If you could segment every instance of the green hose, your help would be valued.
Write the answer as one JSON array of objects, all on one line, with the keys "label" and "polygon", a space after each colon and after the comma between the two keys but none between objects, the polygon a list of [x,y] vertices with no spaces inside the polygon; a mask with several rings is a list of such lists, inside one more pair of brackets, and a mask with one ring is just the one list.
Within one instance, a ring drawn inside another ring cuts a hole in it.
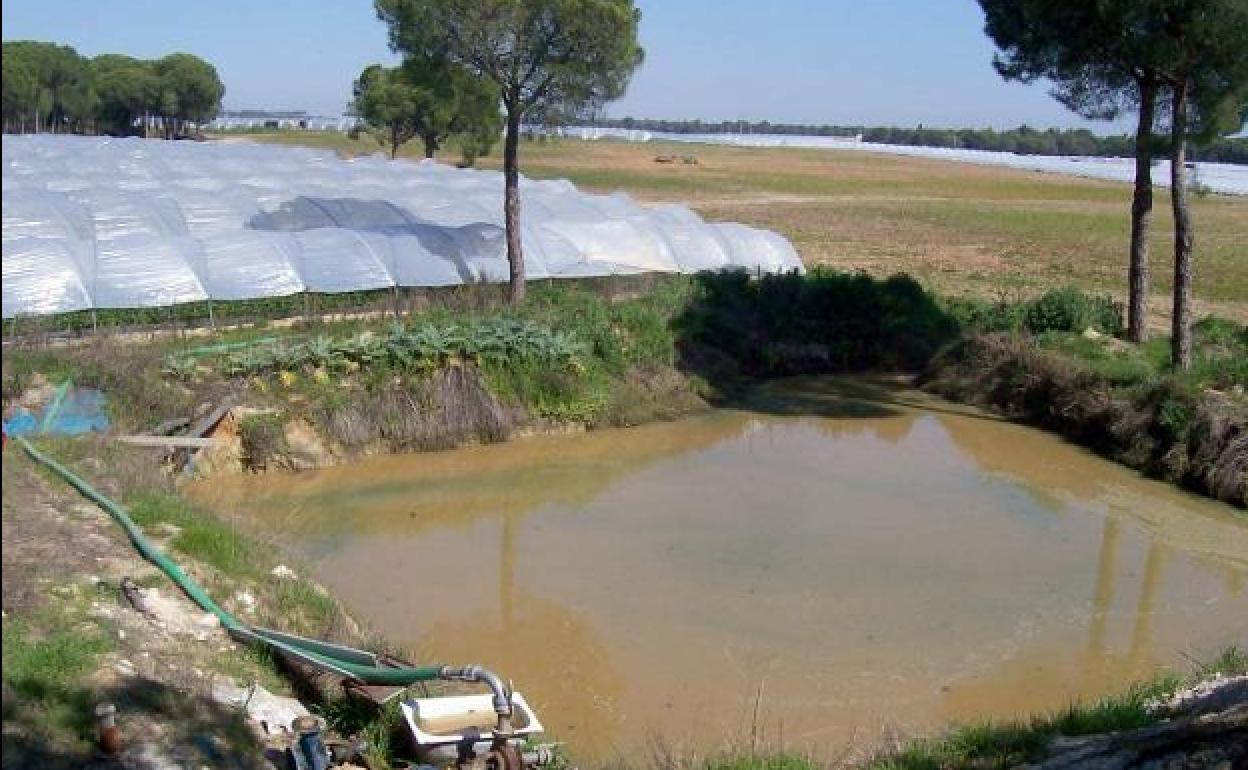
[{"label": "green hose", "polygon": [[123,507],[106,497],[81,478],[31,445],[24,437],[19,436],[14,438],[32,459],[48,468],[105,511],[124,529],[133,544],[143,557],[160,568],[182,591],[205,611],[214,614],[232,636],[249,643],[266,646],[342,676],[358,680],[366,684],[401,686],[440,678],[444,667],[440,665],[395,667],[383,665],[374,653],[249,626],[221,607],[169,557],[150,543]]}]

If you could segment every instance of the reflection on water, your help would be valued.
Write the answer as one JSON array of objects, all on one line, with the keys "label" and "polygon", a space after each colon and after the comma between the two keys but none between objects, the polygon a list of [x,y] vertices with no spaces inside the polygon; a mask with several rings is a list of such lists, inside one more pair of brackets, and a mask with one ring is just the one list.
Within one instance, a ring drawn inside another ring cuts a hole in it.
[{"label": "reflection on water", "polygon": [[282,530],[315,562],[320,577],[373,625],[440,662],[480,662],[513,677],[555,735],[588,760],[636,750],[656,734],[671,743],[709,749],[750,737],[756,702],[766,735],[818,753],[883,731],[1059,707],[1075,696],[1106,692],[1155,668],[1245,637],[1248,525],[1227,508],[1140,478],[1049,436],[900,391],[840,380],[812,380],[758,392],[748,411],[723,411],[674,423],[413,456],[380,458],[311,474],[215,481],[198,494],[248,511],[258,527]]}]

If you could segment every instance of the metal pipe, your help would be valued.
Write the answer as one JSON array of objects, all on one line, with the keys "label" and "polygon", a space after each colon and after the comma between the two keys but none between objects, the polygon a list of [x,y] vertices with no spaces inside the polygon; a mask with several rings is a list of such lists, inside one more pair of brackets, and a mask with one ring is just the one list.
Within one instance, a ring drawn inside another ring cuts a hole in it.
[{"label": "metal pipe", "polygon": [[499,732],[510,732],[510,719],[512,715],[512,709],[509,689],[499,676],[479,665],[473,664],[460,667],[443,666],[440,672],[440,678],[448,680],[475,682],[480,682],[489,687],[493,695],[493,706],[500,719]]},{"label": "metal pipe", "polygon": [[[437,766],[449,766],[461,762],[465,755],[472,757],[481,757],[496,748],[496,742],[492,740],[482,740],[469,743],[445,744],[418,747],[417,757],[421,762]],[[505,742],[518,750],[525,744],[522,740],[513,738]]]},{"label": "metal pipe", "polygon": [[529,750],[523,751],[521,755],[523,762],[526,767],[535,766],[543,766],[555,763],[556,755],[552,746],[546,745],[538,745]]}]

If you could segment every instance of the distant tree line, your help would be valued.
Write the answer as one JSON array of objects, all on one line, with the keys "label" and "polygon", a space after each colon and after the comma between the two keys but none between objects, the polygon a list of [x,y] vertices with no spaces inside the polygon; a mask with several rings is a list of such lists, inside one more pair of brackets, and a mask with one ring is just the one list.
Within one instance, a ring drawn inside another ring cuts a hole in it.
[{"label": "distant tree line", "polygon": [[119,54],[104,54],[91,58],[81,56],[72,47],[37,41],[7,41],[2,44],[3,130],[7,133],[38,132],[181,137],[192,127],[208,122],[218,114],[225,89],[213,65],[188,53],[174,53],[155,60],[142,60]]},{"label": "distant tree line", "polygon": [[[1131,135],[1100,136],[1086,129],[1036,129],[1025,125],[1009,130],[926,128],[845,126],[739,121],[661,120],[626,117],[618,119],[600,118],[586,121],[589,126],[656,131],[680,134],[734,134],[743,133],[853,138],[859,136],[866,142],[886,144],[1010,152],[1022,155],[1059,155],[1105,157],[1132,157],[1135,153],[1135,137]],[[1248,137],[1218,139],[1205,146],[1193,147],[1188,154],[1192,160],[1227,163],[1248,164]],[[1167,154],[1170,136],[1155,136],[1152,147]]]}]

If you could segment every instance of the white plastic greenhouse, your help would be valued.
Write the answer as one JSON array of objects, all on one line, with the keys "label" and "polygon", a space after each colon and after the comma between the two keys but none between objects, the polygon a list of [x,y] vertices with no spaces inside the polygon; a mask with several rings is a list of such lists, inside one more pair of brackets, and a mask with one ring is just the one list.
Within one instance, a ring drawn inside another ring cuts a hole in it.
[{"label": "white plastic greenhouse", "polygon": [[[241,143],[193,143],[38,135],[3,137],[3,316],[42,315],[94,308],[156,307],[209,299],[232,300],[398,287],[427,287],[508,280],[502,223],[502,174],[372,157],[345,161],[325,151]],[[686,272],[735,266],[766,273],[802,269],[792,245],[779,234],[735,224],[704,223],[696,213],[679,206],[641,206],[622,193],[606,196],[583,194],[567,181],[521,181],[526,271],[530,278],[605,276],[653,271]]]}]

